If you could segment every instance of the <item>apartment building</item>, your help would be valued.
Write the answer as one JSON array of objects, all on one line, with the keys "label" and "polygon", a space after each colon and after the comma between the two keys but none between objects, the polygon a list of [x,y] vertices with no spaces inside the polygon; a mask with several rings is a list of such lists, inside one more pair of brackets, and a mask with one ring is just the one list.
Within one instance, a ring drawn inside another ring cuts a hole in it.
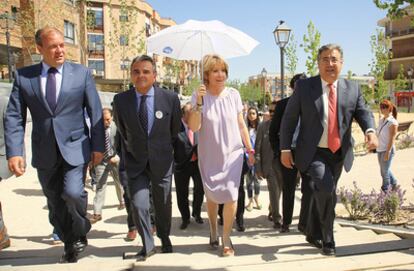
[{"label": "apartment building", "polygon": [[412,6],[406,8],[408,15],[396,19],[384,18],[378,21],[378,26],[384,27],[385,29],[386,36],[390,38],[391,43],[390,50],[392,50],[392,59],[391,59],[387,70],[385,74],[385,80],[392,80],[396,78],[398,74],[400,69],[400,65],[403,65],[407,78],[409,77],[407,73],[410,67],[414,67],[414,27],[413,23],[414,15],[414,5],[410,5]]},{"label": "apartment building", "polygon": [[[90,1],[62,0],[6,0],[7,5],[0,5],[0,14],[9,13],[15,16],[15,26],[11,31],[12,41],[9,47],[13,50],[16,60],[12,62],[17,68],[41,61],[34,42],[34,34],[36,30],[47,25],[54,26],[62,30],[64,34],[67,51],[67,58],[72,61],[80,63],[90,68],[94,76],[99,90],[114,91],[124,90],[129,81],[129,67],[133,58],[146,52],[146,38],[155,33],[165,28],[176,24],[171,18],[163,18],[147,2],[140,0],[134,0],[126,2],[122,0],[94,0]],[[157,81],[161,83],[166,82],[171,86],[175,88],[188,82],[196,71],[197,62],[177,62],[175,72],[171,73],[167,68],[174,60],[154,55],[157,65],[158,76]],[[6,50],[0,50],[0,65],[3,77],[8,77],[7,70],[7,55],[5,33],[2,27],[0,34],[0,48]]]}]

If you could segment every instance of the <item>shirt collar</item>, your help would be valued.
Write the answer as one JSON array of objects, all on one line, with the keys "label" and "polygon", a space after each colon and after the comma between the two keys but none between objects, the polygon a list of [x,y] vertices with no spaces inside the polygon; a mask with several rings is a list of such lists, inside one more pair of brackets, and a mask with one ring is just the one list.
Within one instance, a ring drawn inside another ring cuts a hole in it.
[{"label": "shirt collar", "polygon": [[[153,85],[145,95],[150,96],[154,96],[154,91],[155,93],[154,87]],[[145,94],[142,94],[135,90],[136,96],[140,98],[140,97],[144,95]]]},{"label": "shirt collar", "polygon": [[[48,71],[51,66],[50,66],[44,62],[42,62],[42,74],[47,74]],[[63,65],[61,65],[57,67],[56,68],[59,74],[62,74],[63,69]]]},{"label": "shirt collar", "polygon": [[[329,89],[328,84],[330,84],[321,78],[323,89]],[[338,81],[339,80],[334,81],[332,84],[334,85],[335,89],[337,89]]]}]

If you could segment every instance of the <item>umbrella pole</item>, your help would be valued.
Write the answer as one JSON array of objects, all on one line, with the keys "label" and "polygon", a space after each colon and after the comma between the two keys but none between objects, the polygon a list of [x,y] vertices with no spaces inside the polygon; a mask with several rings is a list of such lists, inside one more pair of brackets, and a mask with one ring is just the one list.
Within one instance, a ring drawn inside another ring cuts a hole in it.
[{"label": "umbrella pole", "polygon": [[[203,81],[204,76],[203,61],[203,32],[201,32],[201,72],[200,70],[201,76],[201,84],[204,84],[204,79]],[[202,96],[202,105],[204,104],[204,100]]]}]

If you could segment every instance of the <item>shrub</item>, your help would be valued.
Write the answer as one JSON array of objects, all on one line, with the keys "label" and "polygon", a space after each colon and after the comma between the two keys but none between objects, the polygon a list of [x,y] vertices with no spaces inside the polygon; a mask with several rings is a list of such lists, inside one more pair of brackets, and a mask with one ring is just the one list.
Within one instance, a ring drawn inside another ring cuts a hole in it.
[{"label": "shrub", "polygon": [[355,181],[353,182],[353,189],[348,189],[341,187],[338,195],[341,203],[343,204],[349,215],[350,219],[354,220],[363,219],[368,219],[372,222],[377,223],[388,223],[396,219],[401,208],[405,200],[404,196],[405,192],[398,186],[391,188],[391,185],[387,191],[382,191],[378,193],[373,189],[370,194],[364,194],[361,189],[359,189]]}]

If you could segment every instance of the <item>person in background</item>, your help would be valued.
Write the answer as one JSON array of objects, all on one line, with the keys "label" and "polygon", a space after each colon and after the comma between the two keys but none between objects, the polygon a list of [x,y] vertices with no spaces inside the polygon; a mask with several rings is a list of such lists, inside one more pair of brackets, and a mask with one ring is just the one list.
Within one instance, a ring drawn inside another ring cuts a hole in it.
[{"label": "person in background", "polygon": [[[283,214],[283,222],[280,231],[283,232],[288,232],[290,231],[289,227],[292,221],[295,197],[295,191],[298,175],[298,169],[293,164],[292,168],[287,168],[281,165],[280,159],[275,159],[275,163],[274,166],[276,170],[282,178],[281,182],[282,184],[283,198],[282,202]],[[274,114],[270,126],[269,136],[275,153],[275,157],[280,157],[280,127],[290,96],[277,102]],[[295,129],[295,134],[294,132],[291,148],[292,154],[295,155],[296,143],[297,138],[300,126],[300,120]],[[294,92],[296,83],[299,79],[305,79],[307,75],[301,74],[297,74],[290,80],[290,87]],[[309,202],[308,192],[306,196],[302,196],[303,201],[302,206],[307,206]],[[302,187],[306,191],[307,187]]]},{"label": "person in background", "polygon": [[379,123],[377,129],[377,134],[379,142],[376,150],[378,158],[382,180],[381,191],[387,192],[389,188],[396,189],[398,183],[396,179],[391,171],[391,165],[393,158],[395,154],[395,141],[396,135],[398,131],[397,110],[394,104],[390,101],[385,99],[380,104],[380,110],[383,117],[379,119]]},{"label": "person in background", "polygon": [[[35,38],[36,46],[42,56],[42,63],[26,67],[17,70],[10,99],[6,113],[5,124],[6,152],[10,169],[17,178],[25,173],[24,143],[27,109],[31,114],[33,127],[32,136],[32,166],[37,169],[38,177],[49,208],[49,220],[56,230],[60,238],[64,243],[64,253],[61,259],[61,263],[70,263],[77,262],[78,254],[84,250],[88,243],[86,236],[91,227],[86,211],[87,203],[87,194],[84,183],[87,165],[90,161],[94,165],[100,164],[104,150],[104,130],[102,118],[102,107],[90,69],[79,64],[65,61],[65,46],[64,35],[59,29],[52,27],[45,27],[36,31]],[[90,117],[91,125],[90,130],[85,122],[85,109]]]},{"label": "person in background", "polygon": [[[280,203],[280,198],[282,187],[282,180],[277,179],[277,175],[272,164],[273,162],[274,155],[269,139],[269,129],[272,117],[275,110],[276,103],[277,102],[273,101],[270,106],[269,111],[269,117],[264,118],[264,121],[260,123],[258,127],[255,145],[256,171],[258,178],[266,178],[268,187],[270,204],[269,209],[269,216],[273,222],[273,228],[278,229],[281,225],[280,221],[281,217],[279,209]],[[264,115],[266,117],[266,111]]]},{"label": "person in background", "polygon": [[189,118],[189,128],[194,132],[199,131],[199,141],[198,152],[200,172],[207,201],[207,209],[210,226],[210,247],[217,249],[219,244],[217,226],[218,204],[224,204],[223,212],[222,256],[234,256],[234,249],[230,237],[237,206],[239,183],[242,170],[244,151],[243,142],[249,157],[249,164],[254,165],[254,150],[251,144],[248,131],[242,113],[243,107],[240,95],[237,90],[224,86],[228,76],[228,65],[219,55],[205,55],[202,61],[203,84],[193,94],[192,99],[193,109]]},{"label": "person in background", "polygon": [[[8,98],[4,96],[0,96],[0,182],[4,179],[6,179],[13,175],[9,170],[7,166],[6,154],[5,150],[4,129],[3,123],[6,110],[8,101]],[[0,251],[5,248],[10,247],[10,239],[3,219],[2,206],[0,201]]]},{"label": "person in background", "polygon": [[[249,201],[246,207],[246,211],[252,211],[254,205],[259,211],[262,207],[259,201],[260,188],[260,184],[259,180],[256,175],[256,169],[254,165],[249,167],[249,169],[246,175],[247,179],[246,185],[248,197]],[[255,145],[257,130],[260,122],[257,108],[249,107],[247,114],[247,128],[249,132],[249,135],[252,147],[255,148]]]},{"label": "person in background", "polygon": [[204,193],[198,163],[197,147],[198,143],[198,133],[194,133],[191,129],[188,128],[188,120],[192,107],[191,103],[189,102],[182,107],[182,122],[181,129],[174,144],[174,157],[175,165],[174,177],[176,189],[177,203],[181,215],[182,221],[180,229],[186,229],[190,222],[190,213],[188,195],[189,197],[189,187],[190,177],[193,181],[193,196],[192,215],[194,218],[196,223],[203,224],[204,222],[201,216],[201,208],[204,197]]},{"label": "person in background", "polygon": [[105,150],[102,162],[98,165],[92,167],[92,177],[96,182],[96,188],[93,206],[94,211],[93,215],[90,219],[91,225],[101,220],[102,220],[102,210],[104,205],[108,178],[110,173],[114,181],[116,193],[119,203],[118,210],[125,208],[123,196],[123,189],[119,177],[119,157],[116,152],[117,147],[115,138],[117,131],[117,127],[113,121],[112,110],[109,108],[103,108],[103,118],[105,130]]}]

